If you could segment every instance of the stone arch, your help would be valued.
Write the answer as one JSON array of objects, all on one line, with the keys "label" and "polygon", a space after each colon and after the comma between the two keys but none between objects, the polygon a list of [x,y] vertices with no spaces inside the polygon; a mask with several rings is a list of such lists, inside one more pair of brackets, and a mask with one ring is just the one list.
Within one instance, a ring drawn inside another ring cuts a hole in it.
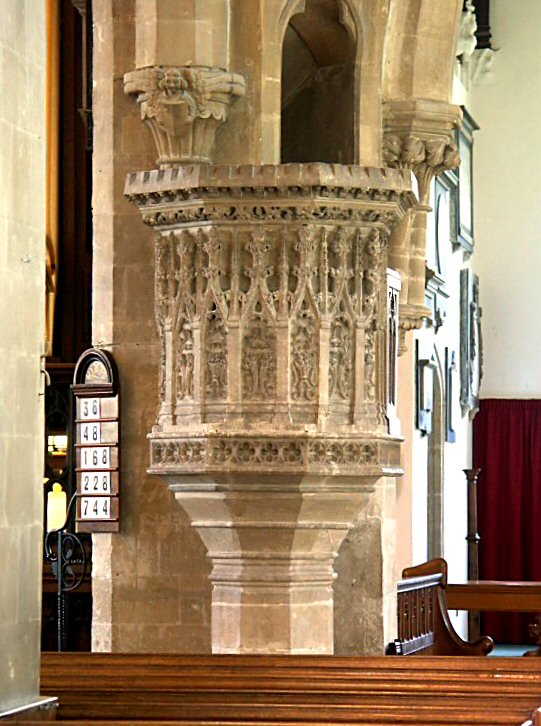
[{"label": "stone arch", "polygon": [[[358,59],[359,33],[349,9],[344,0],[306,0],[287,4],[288,13],[282,15],[280,28],[282,60],[281,67],[281,162],[322,162],[348,164],[356,162],[356,136],[355,89],[359,87]],[[284,21],[289,18],[284,28]]]},{"label": "stone arch", "polygon": [[403,0],[403,2],[391,2],[385,44],[384,81],[384,100],[406,100],[415,98],[445,102],[450,102],[451,97],[456,45],[459,31],[462,6],[462,0]]},{"label": "stone arch", "polygon": [[[357,43],[362,36],[362,19],[358,5],[354,0],[338,0],[338,10],[339,22],[347,28]],[[279,17],[277,24],[276,43],[281,46],[287,27],[292,17],[297,14],[305,12],[306,8],[307,0],[286,0]]]}]

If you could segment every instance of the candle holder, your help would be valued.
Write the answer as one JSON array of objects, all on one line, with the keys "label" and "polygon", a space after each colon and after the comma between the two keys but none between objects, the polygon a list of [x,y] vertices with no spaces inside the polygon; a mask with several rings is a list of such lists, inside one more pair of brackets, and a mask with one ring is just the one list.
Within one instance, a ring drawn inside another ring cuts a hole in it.
[{"label": "candle holder", "polygon": [[66,616],[66,593],[76,590],[82,583],[86,574],[87,560],[84,544],[76,533],[69,531],[72,509],[79,495],[75,493],[71,498],[67,510],[66,519],[62,527],[48,532],[45,539],[45,557],[51,564],[52,571],[57,583],[57,652],[67,651]]}]

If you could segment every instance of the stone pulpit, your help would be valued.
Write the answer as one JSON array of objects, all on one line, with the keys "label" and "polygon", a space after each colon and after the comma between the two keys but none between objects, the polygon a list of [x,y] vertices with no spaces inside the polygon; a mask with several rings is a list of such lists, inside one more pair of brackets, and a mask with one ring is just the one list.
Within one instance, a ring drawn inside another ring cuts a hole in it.
[{"label": "stone pulpit", "polygon": [[387,270],[389,234],[414,204],[408,171],[317,163],[247,166],[186,163],[129,175],[125,192],[155,232],[155,309],[161,344],[160,379],[156,422],[150,434],[150,472],[164,478],[204,542],[212,565],[212,640],[214,653],[333,653],[333,563],[343,539],[383,477],[400,474],[400,438],[396,418],[396,361],[399,282]]}]

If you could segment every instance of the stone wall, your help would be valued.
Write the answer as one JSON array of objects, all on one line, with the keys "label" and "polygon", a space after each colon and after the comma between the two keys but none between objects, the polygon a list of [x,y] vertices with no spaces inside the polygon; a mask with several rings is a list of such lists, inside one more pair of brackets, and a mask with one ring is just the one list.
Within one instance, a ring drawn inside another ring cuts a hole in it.
[{"label": "stone wall", "polygon": [[[325,29],[343,37],[346,29],[352,45],[346,60],[353,65],[353,140],[347,155],[354,164],[382,165],[382,135],[393,135],[384,161],[408,172],[415,160],[415,173],[425,182],[439,169],[459,111],[449,107],[450,70],[454,60],[453,45],[460,6],[459,0],[360,3],[356,0],[210,0],[180,3],[169,0],[96,0],[94,7],[95,154],[94,161],[94,342],[113,351],[122,374],[122,532],[118,535],[95,535],[93,647],[98,650],[210,650],[208,563],[204,548],[161,480],[144,474],[149,464],[147,433],[160,433],[155,424],[160,391],[157,375],[161,356],[155,324],[153,240],[121,193],[126,173],[161,166],[159,173],[135,175],[144,185],[161,184],[182,165],[197,177],[202,160],[229,166],[252,165],[256,176],[269,164],[264,174],[274,174],[280,160],[282,44],[289,22],[305,22],[304,31],[309,36],[310,14],[320,8],[327,19]],[[343,629],[340,637],[357,651],[379,649],[393,620],[394,560],[394,483],[389,482],[363,516],[351,538],[351,554],[342,556],[342,588],[338,597],[346,611],[351,601],[348,569],[362,562],[366,569],[370,551],[384,560],[373,594],[378,607],[371,622],[373,640]],[[412,266],[415,291],[424,301],[424,226],[417,223]],[[406,225],[404,235],[392,246],[397,259],[403,243],[409,248],[403,268],[406,290],[411,226]],[[145,222],[169,227],[182,221],[183,209],[176,219],[159,214],[153,223],[154,209]],[[428,311],[421,304],[411,311],[408,323],[417,328]],[[430,92],[418,80],[431,56]],[[313,38],[307,45],[324,53],[328,38],[325,31],[322,43]],[[174,203],[168,189],[165,200],[149,195],[149,205]],[[158,144],[157,151],[138,117],[143,115]],[[160,415],[166,424],[174,411],[162,406]],[[194,141],[195,137],[210,138],[203,151]],[[122,78],[125,73],[125,92],[136,96],[139,105],[123,94]],[[224,195],[209,182],[210,197]],[[228,117],[217,132],[213,150],[211,141],[217,125]],[[412,61],[402,73],[402,56]],[[194,474],[183,467],[174,475]],[[382,101],[386,101],[386,117],[382,119]],[[383,391],[384,381],[380,375],[378,391]],[[409,153],[413,137],[415,158]],[[167,459],[169,447],[159,449]]]},{"label": "stone wall", "polygon": [[123,74],[133,69],[135,56],[135,0],[98,0],[93,3],[94,33],[94,230],[93,345],[107,347],[114,355],[120,371],[121,393],[121,533],[94,535],[92,644],[93,650],[203,652],[210,650],[210,587],[205,549],[162,480],[144,474],[150,460],[146,437],[155,419],[158,384],[159,351],[154,313],[154,246],[152,235],[142,226],[138,212],[124,198],[123,189],[127,171],[155,166],[155,151],[150,134],[141,124],[137,106],[123,93]]},{"label": "stone wall", "polygon": [[43,377],[40,381],[40,360],[45,338],[45,45],[45,3],[26,3],[19,0],[3,0],[0,28],[0,84],[3,100],[0,109],[0,270],[2,277],[2,291],[0,295],[0,542],[0,571],[2,578],[0,593],[0,714],[9,709],[27,705],[39,694],[39,666],[41,570],[43,444]]}]

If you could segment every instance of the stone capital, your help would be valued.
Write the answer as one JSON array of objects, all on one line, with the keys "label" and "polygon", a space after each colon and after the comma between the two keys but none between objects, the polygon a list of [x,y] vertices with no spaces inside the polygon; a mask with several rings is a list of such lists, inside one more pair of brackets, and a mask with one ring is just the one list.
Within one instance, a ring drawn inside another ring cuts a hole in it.
[{"label": "stone capital", "polygon": [[390,102],[384,105],[384,130],[383,153],[385,164],[391,167],[412,170],[417,179],[419,187],[419,200],[422,205],[427,205],[429,200],[429,191],[432,178],[446,170],[454,168],[460,163],[457,145],[454,140],[454,130],[460,126],[462,115],[460,107],[435,101],[417,99],[404,102],[400,101]]},{"label": "stone capital", "polygon": [[399,342],[398,355],[401,356],[407,351],[406,340],[406,334],[411,331],[421,329],[424,320],[430,318],[431,310],[425,305],[410,305],[406,304],[402,305],[400,310],[399,333]]},{"label": "stone capital", "polygon": [[137,70],[126,74],[124,78],[125,93],[136,95],[141,108],[141,118],[149,125],[158,149],[158,164],[163,168],[189,163],[209,163],[216,130],[226,120],[229,107],[236,99],[244,94],[245,84],[243,76],[218,68],[185,66],[181,67],[154,67]]}]

